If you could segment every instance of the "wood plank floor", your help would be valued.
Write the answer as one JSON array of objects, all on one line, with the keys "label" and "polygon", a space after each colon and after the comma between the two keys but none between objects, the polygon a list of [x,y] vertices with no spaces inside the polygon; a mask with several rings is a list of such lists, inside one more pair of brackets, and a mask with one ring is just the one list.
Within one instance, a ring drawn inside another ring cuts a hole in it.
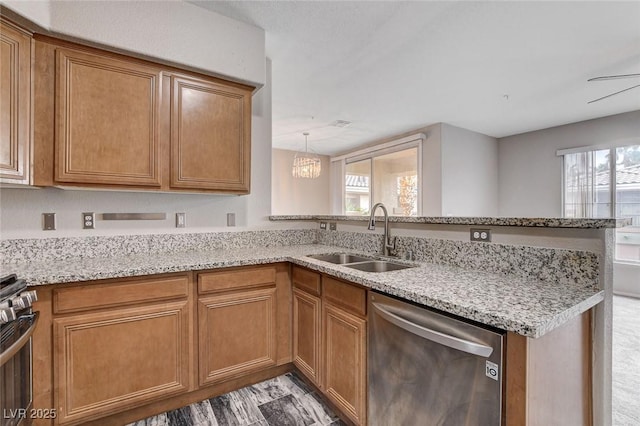
[{"label": "wood plank floor", "polygon": [[640,426],[640,299],[620,296],[614,296],[613,305],[613,372],[613,426]]},{"label": "wood plank floor", "polygon": [[313,426],[345,425],[332,410],[328,408],[315,392],[292,372],[284,375],[210,399],[133,423],[127,426]]}]

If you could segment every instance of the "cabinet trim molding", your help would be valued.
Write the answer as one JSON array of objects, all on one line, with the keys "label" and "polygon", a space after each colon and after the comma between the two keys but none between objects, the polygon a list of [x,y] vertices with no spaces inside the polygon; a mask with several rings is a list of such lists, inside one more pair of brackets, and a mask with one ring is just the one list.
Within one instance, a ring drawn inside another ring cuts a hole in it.
[{"label": "cabinet trim molding", "polygon": [[[30,184],[30,165],[32,85],[32,76],[31,53],[32,45],[31,36],[2,18],[0,22],[0,42],[3,53],[2,68],[2,109],[9,109],[3,112],[1,149],[3,154],[0,160],[0,182],[19,184]],[[8,123],[3,119],[8,117]],[[6,52],[9,57],[4,58]],[[4,81],[7,76],[9,81]]]}]

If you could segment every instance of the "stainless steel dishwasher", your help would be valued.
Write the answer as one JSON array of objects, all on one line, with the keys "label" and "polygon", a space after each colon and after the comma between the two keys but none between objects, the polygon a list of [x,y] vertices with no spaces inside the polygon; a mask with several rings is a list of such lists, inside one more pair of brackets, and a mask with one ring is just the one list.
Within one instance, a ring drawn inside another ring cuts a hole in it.
[{"label": "stainless steel dishwasher", "polygon": [[371,291],[369,301],[368,368],[368,424],[384,426],[395,425],[418,426],[486,426],[501,425],[502,413],[503,340],[505,331],[481,327],[432,310]]}]

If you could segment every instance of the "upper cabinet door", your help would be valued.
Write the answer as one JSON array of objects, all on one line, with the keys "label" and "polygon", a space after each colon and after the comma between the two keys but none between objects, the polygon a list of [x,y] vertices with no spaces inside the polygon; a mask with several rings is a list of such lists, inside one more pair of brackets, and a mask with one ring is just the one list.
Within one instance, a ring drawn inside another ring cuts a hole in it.
[{"label": "upper cabinet door", "polygon": [[0,182],[22,184],[29,184],[30,143],[31,73],[31,37],[5,21],[0,21],[0,175]]},{"label": "upper cabinet door", "polygon": [[161,100],[161,84],[162,74],[161,69],[131,61],[126,61],[68,49],[58,48],[56,54],[56,144],[55,179],[59,182],[114,185],[126,185],[159,187],[161,183],[159,119]]},{"label": "upper cabinet door", "polygon": [[218,84],[214,82],[175,76],[173,80],[171,123],[172,128],[171,147],[171,187],[189,189],[214,190],[245,194],[249,192],[250,184],[251,102],[251,91],[247,88]]}]

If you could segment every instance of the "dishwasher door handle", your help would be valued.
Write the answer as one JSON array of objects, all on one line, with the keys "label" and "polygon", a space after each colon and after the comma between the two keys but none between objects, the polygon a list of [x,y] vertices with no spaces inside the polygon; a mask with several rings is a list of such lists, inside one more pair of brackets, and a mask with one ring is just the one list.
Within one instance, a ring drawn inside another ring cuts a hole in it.
[{"label": "dishwasher door handle", "polygon": [[433,330],[414,323],[391,312],[384,308],[384,304],[372,303],[375,311],[383,318],[389,322],[407,331],[423,338],[448,347],[466,352],[475,355],[485,357],[489,357],[493,351],[492,347],[480,344],[463,339]]}]

